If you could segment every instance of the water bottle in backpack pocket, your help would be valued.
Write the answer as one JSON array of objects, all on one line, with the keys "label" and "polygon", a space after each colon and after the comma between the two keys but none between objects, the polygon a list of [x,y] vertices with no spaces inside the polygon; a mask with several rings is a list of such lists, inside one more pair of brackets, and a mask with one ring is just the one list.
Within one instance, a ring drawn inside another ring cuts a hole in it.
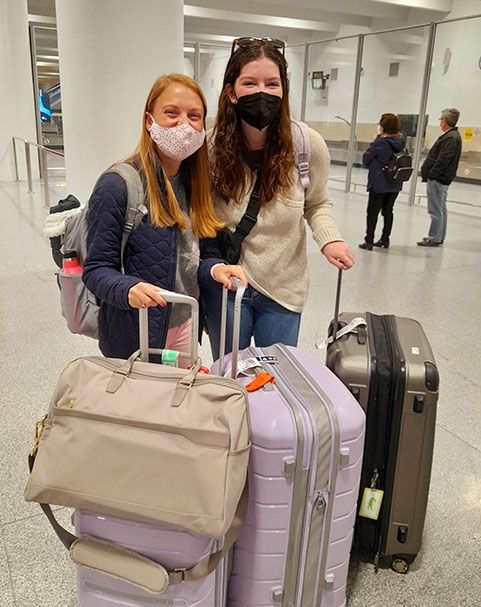
[{"label": "water bottle in backpack pocket", "polygon": [[97,339],[98,337],[98,315],[99,307],[95,298],[85,286],[82,280],[83,268],[81,267],[75,250],[66,250],[63,256],[63,265],[58,274],[58,280],[61,293],[61,304],[62,314],[66,320],[69,329],[72,333],[85,335]]}]

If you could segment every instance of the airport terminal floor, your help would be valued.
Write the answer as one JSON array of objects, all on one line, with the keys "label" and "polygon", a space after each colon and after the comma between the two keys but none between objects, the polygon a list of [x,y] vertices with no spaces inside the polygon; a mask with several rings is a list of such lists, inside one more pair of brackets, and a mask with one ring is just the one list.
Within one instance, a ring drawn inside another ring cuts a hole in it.
[{"label": "airport terminal floor", "polygon": [[[422,551],[406,576],[382,569],[376,575],[372,564],[352,559],[348,589],[348,607],[475,607],[481,605],[481,398],[480,348],[481,322],[481,218],[449,212],[447,239],[441,248],[420,248],[415,243],[427,234],[428,218],[425,208],[397,202],[390,250],[358,251],[357,244],[363,241],[367,193],[346,194],[332,187],[336,220],[346,240],[352,244],[357,260],[355,267],[344,275],[341,311],[388,313],[415,318],[421,322],[433,347],[441,377],[432,480]],[[26,183],[2,182],[0,188],[2,226],[0,278],[1,401],[0,464],[0,607],[75,607],[75,570],[39,507],[22,501],[27,474],[27,454],[32,442],[34,422],[45,413],[61,367],[76,356],[98,352],[95,342],[70,334],[60,314],[58,293],[48,240],[41,233],[46,210],[42,204],[40,183],[34,183],[35,196],[26,194]],[[314,351],[314,339],[323,337],[333,311],[336,271],[322,257],[310,241],[311,287],[301,326],[300,346]],[[61,522],[68,524],[70,512],[61,508],[56,512]],[[67,192],[59,187],[52,194],[52,205]],[[206,344],[201,350],[206,363],[211,362]]]}]

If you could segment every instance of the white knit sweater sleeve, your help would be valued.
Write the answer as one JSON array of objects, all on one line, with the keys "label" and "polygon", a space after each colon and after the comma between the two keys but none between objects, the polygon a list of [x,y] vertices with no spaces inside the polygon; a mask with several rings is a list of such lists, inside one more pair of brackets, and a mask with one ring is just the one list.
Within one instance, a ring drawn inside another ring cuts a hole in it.
[{"label": "white knit sweater sleeve", "polygon": [[328,148],[322,136],[316,131],[309,129],[309,136],[311,151],[309,166],[309,172],[310,184],[306,192],[304,208],[304,216],[312,231],[314,239],[321,249],[330,242],[343,240],[338,229],[335,224],[332,213],[332,203],[328,189],[328,183],[330,159]]}]

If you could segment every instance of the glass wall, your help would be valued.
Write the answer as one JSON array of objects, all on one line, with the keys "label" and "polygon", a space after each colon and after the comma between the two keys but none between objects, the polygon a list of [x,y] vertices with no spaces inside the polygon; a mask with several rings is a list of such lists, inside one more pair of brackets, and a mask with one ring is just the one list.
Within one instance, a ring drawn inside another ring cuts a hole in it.
[{"label": "glass wall", "polygon": [[200,44],[200,59],[199,64],[200,73],[198,77],[198,81],[206,97],[208,110],[207,117],[207,127],[211,127],[217,112],[218,101],[222,86],[224,73],[231,51],[231,46],[225,46]]},{"label": "glass wall", "polygon": [[[448,198],[450,209],[463,212],[472,213],[481,209],[481,48],[479,43],[481,35],[481,18],[441,23],[437,25],[427,106],[428,121],[425,144],[422,151],[422,158],[441,133],[438,120],[441,110],[448,107],[455,107],[460,110],[459,131],[462,137],[462,154],[456,179],[448,190]],[[423,196],[425,192],[423,183],[417,192]]]},{"label": "glass wall", "polygon": [[356,37],[313,44],[309,44],[309,55],[306,97],[305,120],[314,129],[321,133],[326,141],[331,155],[331,181],[342,188],[346,177],[346,166],[351,126],[351,119],[358,39]]},{"label": "glass wall", "polygon": [[[479,33],[481,29],[481,16],[437,23],[437,24],[363,35],[363,47],[360,68],[358,98],[354,99],[358,36],[309,44],[309,56],[305,105],[299,111],[309,125],[323,135],[331,154],[331,186],[357,192],[365,191],[367,173],[362,164],[362,154],[376,135],[378,122],[382,113],[391,112],[399,115],[407,146],[415,161],[419,151],[419,168],[437,138],[442,134],[439,128],[439,118],[441,110],[448,107],[457,107],[461,113],[458,125],[463,143],[463,150],[456,178],[449,188],[448,199],[453,211],[481,216],[481,106]],[[426,189],[419,176],[413,175],[410,182],[405,183],[399,199],[412,203],[426,205]],[[304,64],[299,58],[292,62],[296,71],[291,73],[291,80],[297,91],[301,91],[304,78]],[[352,114],[357,100],[357,107],[352,154],[352,167],[348,167]],[[425,103],[425,125],[419,143],[416,136],[421,105]],[[429,76],[428,88],[423,87],[426,72]],[[297,93],[293,94],[293,106],[298,105]],[[293,57],[293,50],[289,49],[289,57]]]},{"label": "glass wall", "polygon": [[[388,32],[380,34],[369,34],[364,37],[356,129],[356,138],[357,146],[355,150],[350,190],[357,191],[365,190],[367,178],[367,169],[362,166],[362,155],[376,136],[379,121],[382,113],[391,113],[399,115],[407,147],[413,156],[415,148],[417,123],[422,93],[422,87],[429,36],[429,27],[420,27],[410,29]],[[406,182],[398,198],[407,200],[411,184]]]}]

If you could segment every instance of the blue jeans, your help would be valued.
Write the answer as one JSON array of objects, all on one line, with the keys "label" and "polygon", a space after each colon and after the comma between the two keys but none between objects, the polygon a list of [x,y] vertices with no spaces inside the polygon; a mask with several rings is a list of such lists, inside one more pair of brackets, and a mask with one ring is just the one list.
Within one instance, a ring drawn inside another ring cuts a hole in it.
[{"label": "blue jeans", "polygon": [[[250,285],[246,290],[241,302],[240,349],[249,347],[253,336],[256,347],[267,347],[276,343],[295,346],[297,345],[301,317],[300,313],[290,311],[257,291]],[[202,290],[203,305],[206,318],[213,359],[218,360],[219,353],[222,286],[217,284]],[[226,342],[226,353],[231,352],[232,338],[233,316],[235,293],[229,291],[228,299]]]},{"label": "blue jeans", "polygon": [[431,222],[428,235],[428,239],[436,242],[440,242],[444,241],[446,235],[447,221],[447,206],[446,204],[448,188],[450,186],[442,184],[435,180],[428,180],[426,189],[427,193],[427,204],[428,212],[431,217]]}]

